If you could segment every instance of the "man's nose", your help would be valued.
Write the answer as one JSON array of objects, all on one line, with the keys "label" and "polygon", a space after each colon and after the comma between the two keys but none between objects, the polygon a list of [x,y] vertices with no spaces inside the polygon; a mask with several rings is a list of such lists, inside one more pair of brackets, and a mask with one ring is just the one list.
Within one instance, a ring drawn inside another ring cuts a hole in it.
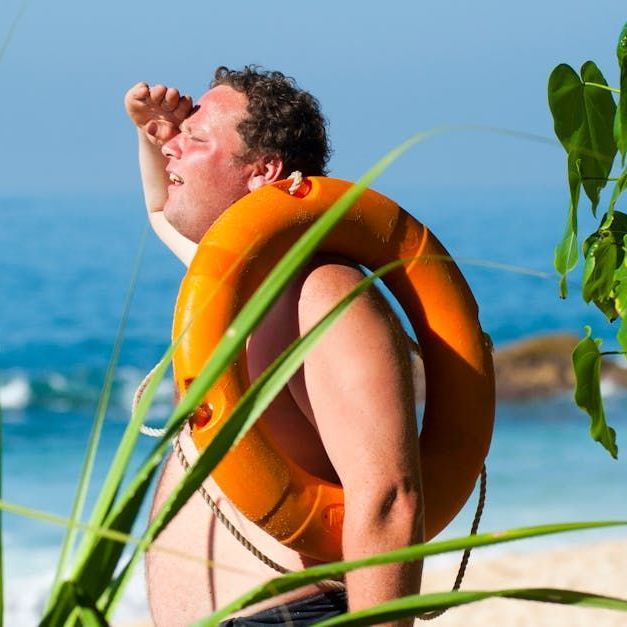
[{"label": "man's nose", "polygon": [[181,153],[179,139],[180,133],[174,137],[167,142],[162,146],[161,151],[164,156],[168,158],[172,157],[179,158]]}]

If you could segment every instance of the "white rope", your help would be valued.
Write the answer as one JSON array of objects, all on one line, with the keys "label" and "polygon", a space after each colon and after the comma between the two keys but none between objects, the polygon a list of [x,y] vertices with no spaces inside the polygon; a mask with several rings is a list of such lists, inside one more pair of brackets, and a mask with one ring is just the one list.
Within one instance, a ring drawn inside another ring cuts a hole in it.
[{"label": "white rope", "polygon": [[297,170],[293,172],[289,175],[288,179],[293,179],[293,183],[291,185],[288,190],[292,196],[299,188],[303,180],[303,176],[301,172]]},{"label": "white rope", "polygon": [[[133,397],[131,410],[134,415],[137,407],[146,388],[150,382],[156,370],[161,362],[158,362],[144,378],[139,385],[136,390]],[[167,430],[163,428],[153,428],[143,424],[140,427],[140,432],[145,435],[156,438],[163,437]]]}]

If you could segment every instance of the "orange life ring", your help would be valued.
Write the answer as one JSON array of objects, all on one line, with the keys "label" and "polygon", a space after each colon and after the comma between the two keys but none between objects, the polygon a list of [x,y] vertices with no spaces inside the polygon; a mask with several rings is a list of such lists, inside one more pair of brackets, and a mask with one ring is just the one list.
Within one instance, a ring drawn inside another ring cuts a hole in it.
[{"label": "orange life ring", "polygon": [[[320,252],[334,253],[374,270],[393,260],[415,257],[414,261],[387,274],[383,279],[405,311],[416,333],[424,362],[426,386],[425,410],[420,438],[426,538],[431,539],[451,521],[469,497],[489,449],[494,419],[494,374],[491,350],[479,325],[477,305],[460,271],[431,232],[387,197],[368,189],[320,246]],[[181,395],[199,372],[238,311],[280,258],[313,221],[349,188],[350,182],[321,177],[305,178],[294,195],[288,194],[289,180],[266,186],[234,203],[206,233],[181,285],[175,311],[173,331],[174,338],[194,319],[174,357],[175,383]],[[344,507],[342,487],[309,474],[273,444],[259,421],[211,474],[224,493],[242,513],[282,543],[306,555],[323,560],[341,559],[341,533]],[[227,418],[250,383],[244,352],[207,393],[205,401],[192,418],[192,436],[198,449],[204,449]],[[224,281],[225,274],[251,243],[255,242],[238,269]]]}]

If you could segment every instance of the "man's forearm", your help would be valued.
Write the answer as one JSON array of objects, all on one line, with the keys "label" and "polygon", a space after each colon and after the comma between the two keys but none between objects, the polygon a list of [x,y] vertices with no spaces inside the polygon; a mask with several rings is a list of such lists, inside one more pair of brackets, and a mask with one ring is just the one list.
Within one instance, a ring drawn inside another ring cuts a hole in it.
[{"label": "man's forearm", "polygon": [[185,265],[189,266],[197,248],[195,243],[181,235],[166,219],[163,210],[167,200],[169,179],[166,169],[167,159],[163,155],[160,148],[148,139],[144,131],[138,128],[139,162],[144,196],[150,224],[157,235]]},{"label": "man's forearm", "polygon": [[[423,541],[422,506],[419,498],[401,496],[396,500],[385,514],[370,517],[356,510],[352,516],[349,509],[344,521],[344,531],[343,544],[345,560],[350,560],[415,544]],[[409,563],[391,564],[357,570],[347,574],[346,579],[350,611],[355,611],[406,595],[419,593],[422,570],[422,561]],[[387,624],[398,626],[413,625],[412,618]]]},{"label": "man's forearm", "polygon": [[167,159],[162,155],[161,148],[150,141],[143,130],[138,129],[139,162],[143,189],[146,207],[149,213],[161,211],[166,203],[169,180],[166,170]]}]

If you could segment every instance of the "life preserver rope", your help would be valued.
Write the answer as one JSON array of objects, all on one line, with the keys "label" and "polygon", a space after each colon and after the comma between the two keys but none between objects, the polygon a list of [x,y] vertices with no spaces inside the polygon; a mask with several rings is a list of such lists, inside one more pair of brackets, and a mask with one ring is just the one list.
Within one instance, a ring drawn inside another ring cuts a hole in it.
[{"label": "life preserver rope", "polygon": [[[421,439],[421,461],[425,507],[425,538],[431,539],[454,517],[470,495],[489,448],[494,418],[494,374],[491,352],[479,325],[476,304],[462,275],[438,240],[424,227],[392,201],[368,189],[321,245],[320,252],[332,253],[374,269],[396,259],[416,258],[409,264],[391,272],[383,279],[404,309],[416,333],[425,364],[426,400]],[[175,312],[173,333],[176,338],[192,322],[174,356],[175,383],[183,395],[240,308],[278,260],[315,219],[349,188],[349,182],[319,177],[305,178],[293,195],[289,195],[290,180],[266,186],[235,203],[214,224],[203,239],[181,286]],[[224,493],[243,514],[286,545],[312,557],[324,560],[340,559],[343,500],[342,487],[311,476],[275,446],[260,420],[214,470],[213,476]],[[221,375],[192,419],[192,436],[198,449],[204,449],[228,416],[249,384],[245,353]],[[225,282],[224,274],[235,263],[239,264]],[[246,258],[241,262],[241,251],[249,248]],[[206,307],[208,293],[214,294]]]}]

